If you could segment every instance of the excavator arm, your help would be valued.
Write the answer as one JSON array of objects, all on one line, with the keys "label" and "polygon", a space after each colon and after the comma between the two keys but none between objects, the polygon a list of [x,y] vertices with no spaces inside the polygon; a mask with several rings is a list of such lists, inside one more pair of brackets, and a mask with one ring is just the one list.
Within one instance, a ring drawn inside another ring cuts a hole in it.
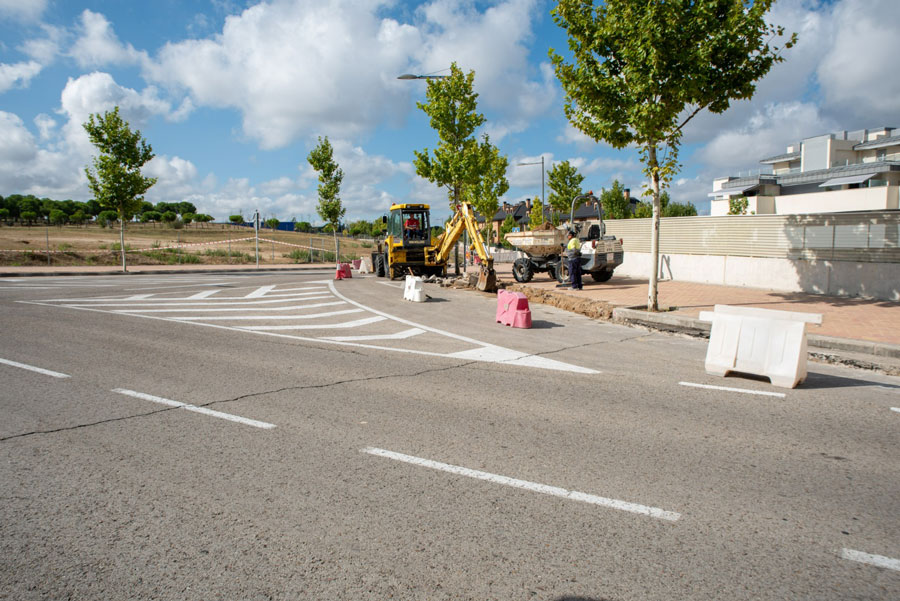
[{"label": "excavator arm", "polygon": [[478,281],[477,288],[484,291],[492,291],[496,289],[496,275],[493,268],[493,258],[487,250],[481,235],[478,229],[474,211],[470,203],[463,202],[457,205],[454,213],[444,232],[438,239],[430,258],[433,263],[445,264],[449,259],[450,254],[454,246],[458,241],[463,231],[467,231],[472,242],[471,247],[477,253],[481,260],[481,270]]}]

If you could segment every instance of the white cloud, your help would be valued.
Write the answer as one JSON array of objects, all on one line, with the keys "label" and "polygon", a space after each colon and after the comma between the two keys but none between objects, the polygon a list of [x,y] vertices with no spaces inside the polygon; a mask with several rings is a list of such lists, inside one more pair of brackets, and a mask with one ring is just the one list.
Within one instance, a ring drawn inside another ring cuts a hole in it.
[{"label": "white cloud", "polygon": [[822,117],[817,107],[811,103],[791,102],[787,103],[769,105],[756,112],[742,127],[722,131],[696,154],[708,169],[719,170],[718,176],[729,175],[731,170],[752,169],[760,169],[758,161],[766,157],[784,153],[787,146],[804,138],[838,129],[838,124]]},{"label": "white cloud", "polygon": [[13,64],[0,64],[0,94],[1,94],[15,87],[27,87],[33,77],[35,77],[42,69],[42,65],[35,61],[29,61]]},{"label": "white cloud", "polygon": [[816,71],[825,99],[825,111],[833,115],[845,115],[849,123],[843,123],[843,129],[862,127],[894,126],[900,110],[900,78],[896,74],[896,64],[900,51],[900,38],[897,34],[897,24],[900,20],[900,3],[895,0],[845,0],[836,6],[834,11],[835,33],[827,53],[823,58]]},{"label": "white cloud", "polygon": [[71,48],[69,53],[81,67],[94,67],[112,64],[136,64],[146,60],[146,54],[135,49],[131,44],[123,45],[113,31],[112,26],[104,15],[86,10],[82,13],[78,30],[79,36]]},{"label": "white cloud", "polygon": [[34,122],[39,131],[41,140],[47,140],[51,138],[55,135],[55,129],[58,124],[51,116],[41,113],[34,118]]},{"label": "white cloud", "polygon": [[536,0],[508,0],[479,13],[469,1],[438,0],[415,11],[416,23],[404,23],[380,15],[395,6],[393,0],[299,0],[292,2],[280,0],[259,4],[226,19],[222,32],[212,38],[169,43],[146,67],[146,76],[175,90],[187,91],[195,105],[238,109],[242,115],[243,133],[267,149],[280,148],[311,133],[324,132],[336,137],[348,137],[367,132],[386,122],[398,122],[409,107],[408,95],[421,92],[422,84],[396,80],[397,75],[406,71],[427,72],[445,69],[455,60],[465,71],[476,70],[476,87],[486,108],[503,108],[502,117],[492,124],[495,141],[510,131],[524,131],[531,117],[548,111],[556,95],[550,65],[539,66],[536,80],[530,78],[527,41],[532,37],[531,22]]},{"label": "white cloud", "polygon": [[59,53],[59,47],[66,35],[66,30],[45,24],[41,24],[41,28],[46,36],[39,38],[35,38],[24,41],[19,49],[33,60],[38,62],[45,66],[54,60]]},{"label": "white cloud", "polygon": [[32,21],[38,19],[43,13],[47,6],[47,0],[0,0],[0,17],[4,17],[26,21]]},{"label": "white cloud", "polygon": [[410,87],[395,79],[405,56],[415,48],[418,41],[414,30],[390,20],[379,20],[375,13],[385,5],[378,0],[320,2],[312,0],[255,5],[238,16],[227,17],[222,33],[212,39],[183,41],[165,46],[154,63],[147,67],[148,76],[175,89],[186,89],[196,105],[237,108],[243,113],[243,133],[268,149],[281,147],[311,132],[324,131],[333,136],[347,135],[370,129],[385,120],[399,120]]}]

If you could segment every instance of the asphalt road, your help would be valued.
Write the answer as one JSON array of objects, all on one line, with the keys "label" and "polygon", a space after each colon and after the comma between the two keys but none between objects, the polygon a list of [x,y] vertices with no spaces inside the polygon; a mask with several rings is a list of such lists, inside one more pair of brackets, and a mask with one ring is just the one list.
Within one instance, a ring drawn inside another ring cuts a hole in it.
[{"label": "asphalt road", "polygon": [[404,302],[400,283],[361,277],[336,282],[325,273],[246,274],[4,279],[0,283],[0,599],[485,599],[612,600],[683,599],[900,599],[900,378],[811,363],[809,380],[797,390],[777,389],[762,379],[709,377],[703,370],[705,342],[600,323],[547,307],[532,306],[534,328],[514,329],[494,323],[495,299],[479,293],[428,287],[429,303]]}]

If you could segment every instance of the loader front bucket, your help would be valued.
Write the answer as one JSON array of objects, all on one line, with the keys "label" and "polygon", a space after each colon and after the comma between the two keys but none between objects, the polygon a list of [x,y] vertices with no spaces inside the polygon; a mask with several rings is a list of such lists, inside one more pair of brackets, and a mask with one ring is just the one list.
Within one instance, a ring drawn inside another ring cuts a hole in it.
[{"label": "loader front bucket", "polygon": [[496,274],[493,268],[483,266],[479,274],[478,280],[476,284],[476,289],[487,292],[494,292],[497,290],[496,281]]}]

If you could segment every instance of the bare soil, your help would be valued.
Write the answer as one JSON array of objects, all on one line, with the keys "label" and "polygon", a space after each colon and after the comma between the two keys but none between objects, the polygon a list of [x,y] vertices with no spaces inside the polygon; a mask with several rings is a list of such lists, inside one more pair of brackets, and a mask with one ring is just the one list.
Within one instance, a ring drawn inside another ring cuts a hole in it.
[{"label": "bare soil", "polygon": [[[138,265],[172,264],[177,263],[228,264],[255,262],[256,247],[252,228],[220,224],[191,224],[180,229],[160,224],[130,224],[125,229],[125,249],[128,263]],[[0,266],[46,265],[50,255],[50,264],[62,266],[93,265],[117,265],[120,261],[118,227],[104,228],[96,226],[0,226]],[[263,229],[260,233],[259,253],[261,264],[287,264],[309,261],[309,248],[313,249],[313,262],[334,261],[334,238],[328,235],[278,231]],[[340,237],[341,259],[346,260],[368,255],[372,244]]]}]

